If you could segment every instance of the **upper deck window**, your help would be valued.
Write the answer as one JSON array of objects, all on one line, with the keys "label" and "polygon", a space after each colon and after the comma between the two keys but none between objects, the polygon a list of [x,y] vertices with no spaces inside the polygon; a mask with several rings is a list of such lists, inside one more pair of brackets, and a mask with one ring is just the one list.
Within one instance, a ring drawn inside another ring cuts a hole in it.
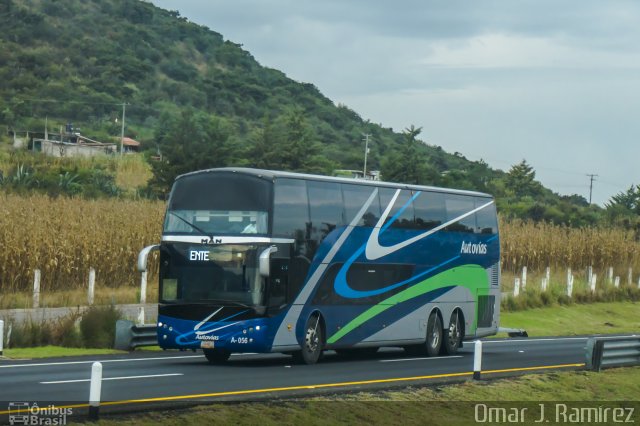
[{"label": "upper deck window", "polygon": [[268,234],[268,216],[272,186],[271,182],[253,176],[234,173],[200,173],[179,178],[173,186],[165,219],[164,232],[222,235],[227,234]]}]

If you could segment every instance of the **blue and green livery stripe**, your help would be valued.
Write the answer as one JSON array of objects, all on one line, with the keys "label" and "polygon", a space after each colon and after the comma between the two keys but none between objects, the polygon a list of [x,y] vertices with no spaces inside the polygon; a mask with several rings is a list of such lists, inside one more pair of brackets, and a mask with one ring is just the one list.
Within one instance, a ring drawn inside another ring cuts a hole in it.
[{"label": "blue and green livery stripe", "polygon": [[[489,280],[485,269],[478,265],[469,264],[455,267],[429,278],[410,287],[382,301],[356,317],[334,334],[327,341],[328,344],[333,344],[352,331],[366,322],[374,318],[393,306],[432,291],[447,287],[458,286],[465,287],[477,298],[479,292],[483,290],[488,292]],[[474,318],[473,328],[474,330],[476,326],[476,318]]]}]

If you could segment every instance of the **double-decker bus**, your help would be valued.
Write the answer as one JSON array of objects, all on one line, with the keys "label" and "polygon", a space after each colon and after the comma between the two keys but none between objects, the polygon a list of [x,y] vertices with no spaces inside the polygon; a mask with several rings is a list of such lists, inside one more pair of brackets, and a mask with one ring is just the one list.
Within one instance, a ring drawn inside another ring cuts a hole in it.
[{"label": "double-decker bus", "polygon": [[469,191],[242,168],[219,168],[185,174],[176,178],[168,202],[160,247],[158,342],[163,349],[201,349],[212,364],[226,361],[233,352],[285,352],[310,365],[318,361],[324,350],[372,352],[383,346],[396,346],[431,356],[455,353],[465,340],[497,333],[499,318],[499,240],[495,203],[490,195]]}]

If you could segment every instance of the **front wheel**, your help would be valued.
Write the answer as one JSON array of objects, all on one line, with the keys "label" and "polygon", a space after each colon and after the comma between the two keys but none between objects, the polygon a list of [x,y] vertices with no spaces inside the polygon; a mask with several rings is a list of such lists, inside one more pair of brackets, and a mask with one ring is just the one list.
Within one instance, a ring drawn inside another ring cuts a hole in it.
[{"label": "front wheel", "polygon": [[223,364],[228,360],[230,356],[230,352],[226,350],[220,349],[203,349],[204,354],[210,364]]},{"label": "front wheel", "polygon": [[442,322],[439,315],[434,311],[429,317],[427,325],[427,339],[426,343],[427,355],[431,357],[436,356],[439,354],[442,343],[442,337],[443,333],[442,326]]},{"label": "front wheel", "polygon": [[297,361],[307,364],[316,364],[322,353],[324,341],[323,330],[320,321],[320,315],[312,315],[307,321],[305,328],[304,339],[301,351],[294,353],[294,356]]}]

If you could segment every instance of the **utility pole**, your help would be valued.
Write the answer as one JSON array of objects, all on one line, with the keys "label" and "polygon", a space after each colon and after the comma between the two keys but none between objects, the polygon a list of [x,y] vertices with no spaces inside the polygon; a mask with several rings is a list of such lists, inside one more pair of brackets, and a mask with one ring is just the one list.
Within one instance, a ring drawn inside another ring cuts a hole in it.
[{"label": "utility pole", "polygon": [[371,137],[371,134],[363,134],[365,143],[365,150],[364,163],[363,174],[363,178],[366,179],[367,165],[367,158],[369,150],[368,146],[370,137]]},{"label": "utility pole", "polygon": [[593,184],[594,180],[597,180],[594,178],[600,176],[596,174],[586,174],[586,176],[590,177],[590,187],[589,200],[589,204],[593,203],[592,202],[592,194]]},{"label": "utility pole", "polygon": [[122,111],[122,118],[121,137],[121,141],[120,156],[122,157],[124,149],[124,137],[125,123],[126,103],[123,102],[122,105],[123,110]]}]

